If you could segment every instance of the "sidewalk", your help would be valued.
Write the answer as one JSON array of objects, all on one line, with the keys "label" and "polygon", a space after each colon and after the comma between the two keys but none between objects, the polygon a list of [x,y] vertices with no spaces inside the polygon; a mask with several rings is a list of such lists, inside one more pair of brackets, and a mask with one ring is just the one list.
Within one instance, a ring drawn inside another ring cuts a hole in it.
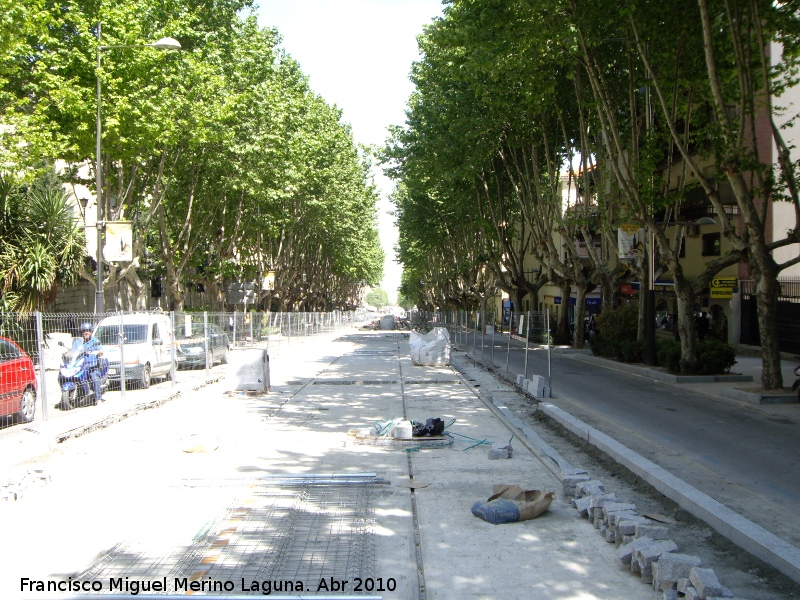
[{"label": "sidewalk", "polygon": [[[69,598],[69,593],[45,594],[21,590],[21,579],[82,582],[101,593],[191,593],[191,584],[214,597],[296,593],[300,582],[313,596],[342,598],[356,592],[357,577],[369,598],[563,598],[630,599],[661,598],[620,562],[615,550],[568,502],[554,473],[475,389],[498,386],[490,375],[476,371],[467,380],[451,368],[414,367],[409,358],[407,342],[399,332],[354,332],[308,343],[271,360],[272,392],[265,396],[233,393],[233,381],[224,379],[85,436],[73,438],[36,462],[51,475],[51,482],[15,502],[0,504],[6,544],[0,554],[4,567],[0,598]],[[471,515],[472,503],[489,498],[495,483],[518,483],[527,488],[556,490],[558,496],[547,512],[536,520],[494,526]],[[420,420],[435,416],[451,422],[452,445],[435,448],[355,438],[347,433],[398,417]],[[506,442],[515,434],[513,459],[489,461],[487,441]]]}]

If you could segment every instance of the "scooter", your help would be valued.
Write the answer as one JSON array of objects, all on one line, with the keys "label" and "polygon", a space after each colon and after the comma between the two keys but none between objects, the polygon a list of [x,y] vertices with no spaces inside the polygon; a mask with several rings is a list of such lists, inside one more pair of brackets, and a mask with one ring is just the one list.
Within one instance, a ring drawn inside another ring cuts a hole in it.
[{"label": "scooter", "polygon": [[96,402],[89,372],[94,369],[99,370],[102,392],[108,388],[108,361],[104,358],[84,351],[82,340],[77,338],[70,349],[63,354],[58,379],[62,391],[61,402],[61,409],[70,410],[76,406],[92,404]]}]

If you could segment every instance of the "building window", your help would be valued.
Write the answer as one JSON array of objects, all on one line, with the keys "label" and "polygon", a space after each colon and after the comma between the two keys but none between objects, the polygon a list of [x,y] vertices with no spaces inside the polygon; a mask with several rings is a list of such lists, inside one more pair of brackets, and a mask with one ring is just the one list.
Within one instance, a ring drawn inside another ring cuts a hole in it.
[{"label": "building window", "polygon": [[721,235],[718,231],[717,233],[704,234],[702,237],[702,256],[721,256]]}]

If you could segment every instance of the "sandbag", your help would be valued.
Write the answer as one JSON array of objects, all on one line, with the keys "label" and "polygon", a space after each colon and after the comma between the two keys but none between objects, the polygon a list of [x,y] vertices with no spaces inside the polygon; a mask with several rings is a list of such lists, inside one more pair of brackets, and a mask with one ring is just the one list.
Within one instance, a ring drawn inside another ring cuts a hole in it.
[{"label": "sandbag", "polygon": [[412,361],[415,365],[428,366],[448,366],[450,363],[450,341],[449,334],[446,328],[440,327],[435,327],[432,331],[427,334],[421,334],[415,331],[410,331],[409,342]]},{"label": "sandbag", "polygon": [[533,519],[547,511],[555,496],[555,491],[525,490],[518,485],[497,484],[493,486],[493,495],[486,501],[476,502],[472,507],[472,514],[492,524],[498,524],[516,522]]}]

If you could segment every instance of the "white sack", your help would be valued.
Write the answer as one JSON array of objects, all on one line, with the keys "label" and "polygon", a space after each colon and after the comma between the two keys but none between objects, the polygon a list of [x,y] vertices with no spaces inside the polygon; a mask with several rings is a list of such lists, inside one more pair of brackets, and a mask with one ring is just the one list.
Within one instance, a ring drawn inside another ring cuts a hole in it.
[{"label": "white sack", "polygon": [[441,327],[437,327],[427,334],[423,335],[413,331],[410,332],[409,343],[411,351],[411,357],[414,364],[425,366],[446,366],[450,364],[450,343],[449,334],[446,328]]}]

